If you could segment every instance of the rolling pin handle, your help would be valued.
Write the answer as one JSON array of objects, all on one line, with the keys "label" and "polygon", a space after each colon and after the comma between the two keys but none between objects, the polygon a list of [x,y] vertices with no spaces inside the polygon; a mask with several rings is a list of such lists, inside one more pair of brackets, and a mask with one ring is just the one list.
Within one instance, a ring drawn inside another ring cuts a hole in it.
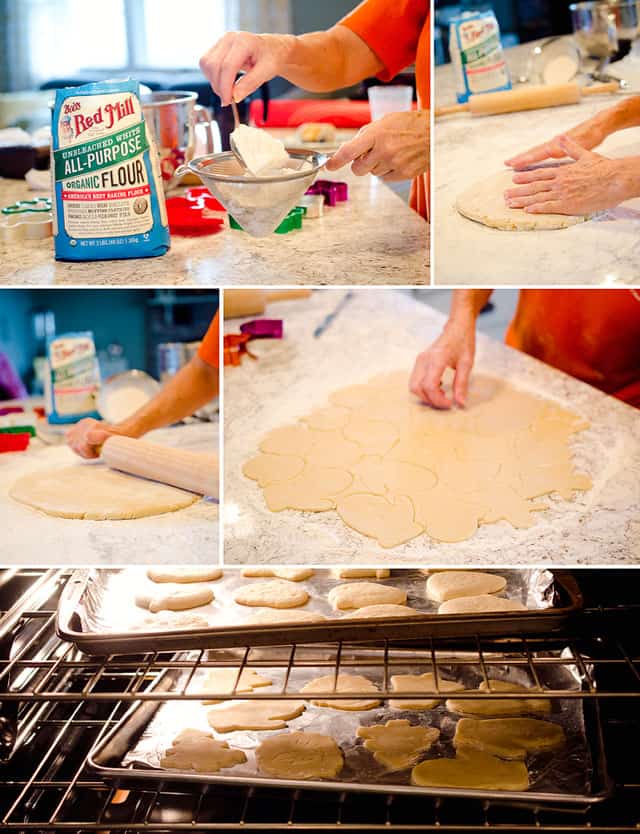
[{"label": "rolling pin handle", "polygon": [[434,114],[435,118],[442,116],[463,112],[469,112],[469,104],[458,104],[454,105],[440,107],[435,109]]},{"label": "rolling pin handle", "polygon": [[581,90],[582,95],[594,95],[618,92],[621,88],[620,81],[610,81],[610,82],[595,84],[590,86],[582,87]]}]

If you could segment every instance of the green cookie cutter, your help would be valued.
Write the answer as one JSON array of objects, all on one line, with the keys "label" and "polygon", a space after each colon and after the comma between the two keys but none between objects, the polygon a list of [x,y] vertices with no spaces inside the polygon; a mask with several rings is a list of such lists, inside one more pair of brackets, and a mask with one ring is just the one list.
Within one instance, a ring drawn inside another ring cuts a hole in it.
[{"label": "green cookie cutter", "polygon": [[31,200],[22,200],[1,209],[0,212],[4,215],[24,214],[34,212],[51,212],[52,208],[52,202],[51,198],[46,197],[44,198],[35,198]]}]

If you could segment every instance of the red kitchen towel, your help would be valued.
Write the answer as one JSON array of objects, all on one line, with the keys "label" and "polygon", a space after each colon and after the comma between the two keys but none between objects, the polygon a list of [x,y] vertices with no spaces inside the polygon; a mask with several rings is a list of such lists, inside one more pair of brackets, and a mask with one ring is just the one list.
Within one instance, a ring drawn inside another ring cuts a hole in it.
[{"label": "red kitchen towel", "polygon": [[304,123],[311,122],[331,123],[338,128],[359,128],[371,121],[371,115],[368,101],[353,101],[346,99],[280,99],[269,102],[268,119],[264,122],[262,101],[256,100],[250,103],[250,121],[257,127],[297,127]]}]

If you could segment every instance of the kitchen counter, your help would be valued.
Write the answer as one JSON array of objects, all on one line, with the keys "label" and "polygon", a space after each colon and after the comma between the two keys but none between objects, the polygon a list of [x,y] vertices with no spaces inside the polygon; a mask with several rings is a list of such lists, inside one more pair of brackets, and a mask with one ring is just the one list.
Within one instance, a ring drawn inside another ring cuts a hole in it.
[{"label": "kitchen counter", "polygon": [[[102,521],[56,518],[14,501],[8,494],[10,487],[21,476],[46,468],[72,465],[81,461],[66,445],[47,445],[33,437],[27,452],[0,454],[0,523],[4,561],[14,564],[119,565],[131,562],[171,564],[189,559],[195,563],[218,563],[218,503],[212,499],[202,499],[184,510],[132,520]],[[170,446],[210,452],[217,449],[218,423],[194,423],[154,431],[147,436],[149,440]]]},{"label": "kitchen counter", "polygon": [[[459,114],[436,120],[433,205],[434,223],[437,233],[434,260],[434,280],[438,285],[461,284],[486,285],[549,285],[579,284],[612,286],[640,283],[640,199],[634,199],[589,221],[566,229],[530,232],[514,232],[491,229],[459,215],[455,208],[456,198],[475,182],[503,168],[505,159],[551,138],[619,101],[620,94],[589,97],[577,105],[484,117]],[[640,129],[619,132],[608,138],[597,151],[611,157],[640,154]],[[434,85],[438,106],[456,103],[453,70],[451,64],[436,68]],[[514,79],[524,71],[531,44],[526,44],[505,51]]]},{"label": "kitchen counter", "polygon": [[[192,238],[173,235],[170,251],[164,256],[153,258],[75,263],[54,260],[52,240],[0,243],[0,285],[161,286],[194,286],[328,284],[429,284],[429,225],[383,182],[373,176],[357,177],[346,168],[334,174],[323,173],[321,178],[348,181],[349,201],[327,209],[323,218],[305,220],[301,231],[258,239],[225,226],[224,231],[211,236]],[[24,181],[0,180],[0,207],[32,197]]]},{"label": "kitchen counter", "polygon": [[[549,510],[535,514],[535,526],[518,531],[505,522],[482,526],[470,540],[454,544],[436,543],[423,535],[395,549],[385,550],[344,525],[336,513],[269,512],[260,488],[240,472],[244,462],[257,453],[259,440],[271,429],[290,423],[326,403],[329,393],[343,386],[364,381],[383,372],[412,367],[415,356],[439,334],[445,317],[405,292],[363,290],[355,294],[319,339],[313,338],[313,331],[345,294],[341,291],[317,291],[307,302],[279,302],[269,306],[269,317],[285,319],[283,341],[253,340],[250,348],[259,358],[225,370],[225,561],[229,563],[374,564],[396,565],[607,564],[632,563],[640,558],[640,412],[505,345],[479,334],[476,369],[553,400],[591,420],[591,428],[577,435],[573,445],[577,470],[590,474],[595,486],[570,502],[548,498]],[[241,320],[228,322],[228,329],[237,333]]]}]

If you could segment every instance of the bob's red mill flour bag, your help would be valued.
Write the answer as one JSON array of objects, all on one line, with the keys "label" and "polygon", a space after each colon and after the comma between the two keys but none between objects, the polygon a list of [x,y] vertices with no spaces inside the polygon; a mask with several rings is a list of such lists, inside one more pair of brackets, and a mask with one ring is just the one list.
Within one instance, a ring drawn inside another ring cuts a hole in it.
[{"label": "bob's red mill flour bag", "polygon": [[132,80],[93,83],[57,90],[53,113],[51,166],[54,194],[54,235],[56,259],[81,261],[159,256],[169,249],[170,237],[158,158],[154,138],[146,128],[140,101],[139,84]]}]

